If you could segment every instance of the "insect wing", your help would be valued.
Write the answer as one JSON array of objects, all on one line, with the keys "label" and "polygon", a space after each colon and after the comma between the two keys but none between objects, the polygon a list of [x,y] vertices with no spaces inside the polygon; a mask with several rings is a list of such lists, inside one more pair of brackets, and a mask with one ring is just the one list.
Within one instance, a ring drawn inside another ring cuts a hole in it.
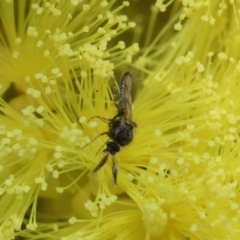
[{"label": "insect wing", "polygon": [[119,109],[119,113],[123,113],[124,116],[126,120],[128,120],[130,123],[132,120],[132,97],[131,93],[132,87],[132,80],[131,76],[129,72],[126,72],[123,77],[120,86],[120,93],[118,107]]}]

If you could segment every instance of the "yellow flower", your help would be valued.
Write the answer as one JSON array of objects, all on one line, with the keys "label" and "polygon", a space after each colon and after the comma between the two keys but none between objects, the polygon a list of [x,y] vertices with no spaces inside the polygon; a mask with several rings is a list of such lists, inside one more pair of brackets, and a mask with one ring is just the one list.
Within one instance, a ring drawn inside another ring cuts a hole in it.
[{"label": "yellow flower", "polygon": [[[240,66],[238,48],[238,16],[236,11],[238,4],[234,2],[230,4],[186,1],[182,3],[156,1],[155,6],[141,4],[129,6],[129,2],[91,0],[88,4],[80,0],[60,1],[17,1],[6,0],[0,2],[0,82],[1,86],[0,111],[0,137],[1,141],[0,166],[0,202],[1,208],[0,239],[59,239],[63,240],[88,239],[160,239],[179,240],[238,239],[240,219],[239,184],[240,177],[239,156],[239,137],[240,105],[239,88]],[[113,185],[111,155],[105,165],[95,173],[93,171],[104,155],[99,149],[104,148],[108,137],[98,135],[109,130],[107,124],[94,116],[112,119],[117,111],[114,101],[113,89],[124,73],[130,69],[132,74],[133,94],[133,121],[137,123],[132,142],[120,150],[115,157],[119,167],[118,172],[117,187]],[[129,34],[140,46],[130,40]]]}]

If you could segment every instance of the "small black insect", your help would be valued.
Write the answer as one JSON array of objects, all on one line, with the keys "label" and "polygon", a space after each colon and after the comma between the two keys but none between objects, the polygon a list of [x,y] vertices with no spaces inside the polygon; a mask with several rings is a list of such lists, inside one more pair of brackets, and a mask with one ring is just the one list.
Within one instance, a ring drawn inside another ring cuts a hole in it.
[{"label": "small black insect", "polygon": [[117,113],[112,119],[108,119],[101,117],[97,116],[92,118],[99,118],[104,121],[108,123],[108,131],[101,133],[92,141],[96,140],[100,136],[104,135],[108,135],[109,138],[106,143],[106,147],[103,152],[107,153],[93,171],[94,172],[98,171],[107,161],[110,153],[112,156],[112,173],[115,185],[117,181],[118,166],[116,161],[114,155],[119,152],[121,147],[128,145],[133,139],[133,129],[137,127],[136,123],[132,121],[132,96],[131,92],[132,86],[132,79],[130,73],[126,72],[123,77],[120,84],[120,90],[118,100],[115,104],[117,108]]}]

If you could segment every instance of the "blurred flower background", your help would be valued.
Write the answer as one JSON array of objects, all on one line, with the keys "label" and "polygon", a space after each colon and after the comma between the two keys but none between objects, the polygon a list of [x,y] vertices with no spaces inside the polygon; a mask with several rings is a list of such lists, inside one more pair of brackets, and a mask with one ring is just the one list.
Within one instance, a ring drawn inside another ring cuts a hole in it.
[{"label": "blurred flower background", "polygon": [[[240,238],[240,144],[239,140],[240,124],[240,96],[239,92],[240,66],[240,28],[239,24],[240,6],[238,1],[123,1],[70,0],[66,1],[0,0],[0,7],[0,174],[0,239],[54,239],[69,240],[106,239],[217,240],[222,239],[231,240]],[[115,155],[119,166],[118,184],[114,188],[111,170],[111,159],[96,173],[92,172],[102,158],[104,153],[96,154],[108,138],[102,135],[95,142],[90,141],[109,128],[106,124],[98,119],[87,120],[94,116],[113,117],[116,113],[112,88],[117,85],[125,71],[130,71],[133,79],[133,120],[139,125],[134,131],[134,141]]]}]

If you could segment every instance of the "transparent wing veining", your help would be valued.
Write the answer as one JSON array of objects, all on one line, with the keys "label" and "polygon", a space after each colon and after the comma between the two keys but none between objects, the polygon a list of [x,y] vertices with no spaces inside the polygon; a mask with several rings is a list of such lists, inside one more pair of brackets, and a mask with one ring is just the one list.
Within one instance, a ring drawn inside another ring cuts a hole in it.
[{"label": "transparent wing veining", "polygon": [[124,118],[128,121],[131,122],[132,120],[132,97],[131,93],[132,89],[132,80],[131,76],[129,72],[126,72],[123,77],[120,86],[120,91],[118,107],[119,114],[123,114]]}]

